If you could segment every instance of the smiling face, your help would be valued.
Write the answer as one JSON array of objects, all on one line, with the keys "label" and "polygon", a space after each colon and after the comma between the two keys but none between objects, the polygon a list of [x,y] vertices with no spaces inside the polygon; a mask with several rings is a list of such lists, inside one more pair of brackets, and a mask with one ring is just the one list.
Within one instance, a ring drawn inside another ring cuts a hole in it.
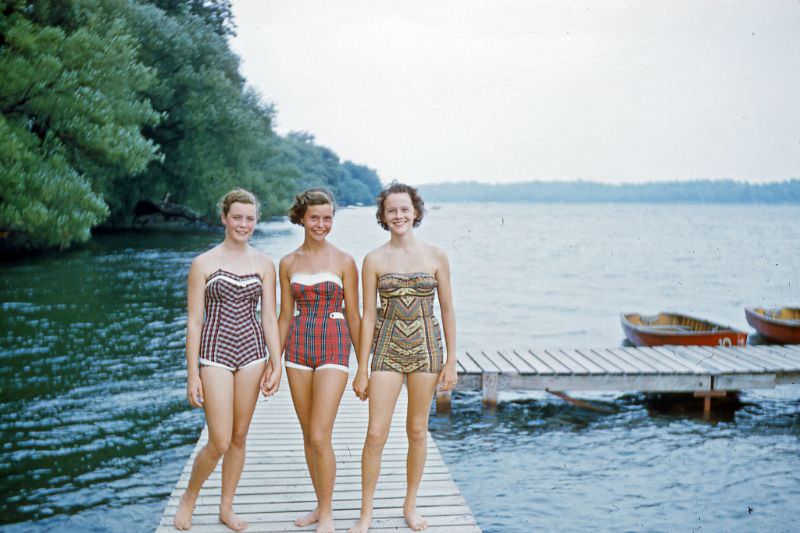
[{"label": "smiling face", "polygon": [[254,204],[238,202],[235,202],[230,205],[227,214],[221,214],[221,220],[226,229],[226,238],[229,238],[236,242],[241,242],[246,243],[249,239],[253,232],[257,221],[257,209]]},{"label": "smiling face", "polygon": [[308,206],[301,220],[302,226],[304,227],[306,239],[320,241],[325,239],[330,232],[333,224],[334,212],[332,204],[320,204],[318,205],[312,205]]},{"label": "smiling face", "polygon": [[411,231],[416,217],[416,212],[414,208],[412,200],[409,194],[405,192],[398,192],[387,195],[383,203],[383,222],[392,233],[403,234]]}]

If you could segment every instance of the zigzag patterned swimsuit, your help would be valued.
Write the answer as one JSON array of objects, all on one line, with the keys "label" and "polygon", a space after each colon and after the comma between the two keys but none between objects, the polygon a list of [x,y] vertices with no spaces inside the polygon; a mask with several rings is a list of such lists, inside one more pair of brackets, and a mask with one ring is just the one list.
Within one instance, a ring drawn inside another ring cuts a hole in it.
[{"label": "zigzag patterned swimsuit", "polygon": [[311,274],[295,274],[291,276],[291,290],[297,311],[291,322],[285,349],[285,365],[289,368],[308,370],[331,368],[348,372],[351,343],[348,327],[342,312],[344,293],[342,280],[338,275],[326,272]]},{"label": "zigzag patterned swimsuit", "polygon": [[267,355],[264,332],[260,323],[256,317],[256,310],[262,294],[262,281],[258,274],[240,275],[219,269],[207,278],[205,290],[205,315],[202,329],[199,356],[200,366],[214,366],[233,371],[258,363],[266,362]]},{"label": "zigzag patterned swimsuit", "polygon": [[423,272],[414,273],[388,273],[380,276],[377,287],[381,302],[381,311],[376,320],[373,347],[372,371],[391,371],[403,373],[421,372],[439,373],[443,365],[443,350],[440,327],[437,319],[434,314],[434,301],[437,284],[435,277],[431,274]]}]

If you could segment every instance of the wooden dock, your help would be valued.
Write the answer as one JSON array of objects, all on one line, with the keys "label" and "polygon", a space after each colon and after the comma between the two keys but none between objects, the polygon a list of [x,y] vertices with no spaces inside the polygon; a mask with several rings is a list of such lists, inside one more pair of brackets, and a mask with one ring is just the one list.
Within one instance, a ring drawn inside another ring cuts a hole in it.
[{"label": "wooden dock", "polygon": [[[315,505],[315,497],[304,459],[301,431],[294,412],[287,383],[284,379],[279,392],[270,399],[259,398],[247,442],[247,459],[234,504],[235,511],[250,523],[248,532],[283,532],[314,531],[314,526],[299,528],[292,524],[295,518],[313,509]],[[358,520],[361,495],[360,458],[368,421],[368,405],[355,398],[348,383],[339,411],[333,433],[333,442],[337,460],[337,475],[333,505],[337,531],[346,531]],[[431,525],[426,531],[448,533],[468,533],[481,531],[442,458],[434,440],[429,433],[427,462],[419,495],[418,509]],[[408,531],[402,515],[407,444],[405,433],[406,394],[404,390],[398,400],[388,442],[384,450],[381,475],[375,496],[375,509],[371,532]],[[230,529],[217,522],[221,477],[221,463],[204,486],[198,499],[191,531],[197,533],[230,533]],[[205,428],[169,499],[161,519],[157,532],[176,531],[172,525],[177,503],[187,483],[195,455],[208,439]]]},{"label": "wooden dock", "polygon": [[[458,357],[459,381],[456,390],[478,390],[483,392],[484,403],[496,404],[498,392],[504,390],[595,391],[688,392],[705,397],[708,410],[711,397],[724,395],[726,391],[756,388],[773,388],[779,385],[800,383],[800,345],[751,345],[743,347],[671,346],[561,349],[540,349],[468,352]],[[437,399],[440,406],[446,408],[448,401],[447,394]]]}]

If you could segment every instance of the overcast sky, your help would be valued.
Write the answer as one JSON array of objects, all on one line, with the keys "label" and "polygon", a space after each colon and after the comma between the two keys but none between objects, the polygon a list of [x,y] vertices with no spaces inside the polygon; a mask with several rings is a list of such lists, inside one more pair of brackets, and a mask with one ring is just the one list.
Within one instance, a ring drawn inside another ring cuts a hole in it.
[{"label": "overcast sky", "polygon": [[231,44],[243,59],[243,74],[277,110],[276,131],[306,130],[343,158],[375,168],[384,180],[398,179],[413,183],[471,180],[491,182],[582,179],[616,183],[646,181],[729,178],[759,182],[800,178],[800,1],[606,0],[567,1],[367,0],[233,0],[238,36]]}]

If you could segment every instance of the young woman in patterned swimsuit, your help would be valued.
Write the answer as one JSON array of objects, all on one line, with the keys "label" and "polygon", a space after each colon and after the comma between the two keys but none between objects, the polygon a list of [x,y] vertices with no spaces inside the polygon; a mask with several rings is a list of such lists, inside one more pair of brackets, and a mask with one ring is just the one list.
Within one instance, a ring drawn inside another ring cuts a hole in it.
[{"label": "young woman in patterned swimsuit", "polygon": [[[187,397],[192,407],[204,407],[208,429],[208,442],[196,456],[187,488],[181,498],[174,520],[176,529],[186,530],[191,527],[193,508],[201,487],[223,457],[221,498],[219,520],[233,530],[242,532],[248,524],[233,512],[233,497],[244,465],[246,437],[260,388],[266,396],[277,391],[281,374],[279,335],[275,311],[275,268],[270,258],[252,248],[248,243],[258,219],[258,203],[253,194],[241,189],[235,189],[224,196],[221,202],[221,220],[225,228],[225,237],[222,243],[195,258],[190,268],[188,284],[188,316],[186,350],[188,380]],[[256,309],[260,300],[261,306],[260,323],[256,316]]]},{"label": "young woman in patterned swimsuit", "polygon": [[[407,460],[407,483],[403,514],[411,530],[424,530],[428,523],[417,513],[416,500],[426,458],[429,409],[437,383],[444,390],[450,390],[456,385],[455,324],[448,257],[441,249],[415,238],[413,228],[420,224],[424,213],[424,203],[415,188],[394,182],[378,196],[377,217],[379,224],[390,232],[390,240],[365,256],[362,272],[364,307],[358,354],[358,368],[353,384],[354,391],[362,400],[369,397],[369,418],[367,434],[362,454],[362,504],[359,522],[349,531],[356,533],[366,533],[371,525],[374,493],[379,475],[382,451],[388,435],[395,405],[405,379],[407,384],[408,404],[406,428],[409,446]],[[437,291],[439,300],[447,351],[445,363],[439,325],[434,313],[434,296]],[[373,353],[370,376],[366,367],[370,349]],[[376,309],[376,298],[379,294],[381,302],[380,314]]]},{"label": "young woman in patterned swimsuit", "polygon": [[334,197],[326,189],[310,189],[298,195],[289,213],[290,221],[304,228],[304,244],[280,260],[281,309],[279,321],[280,337],[285,350],[286,370],[296,413],[302,429],[306,461],[317,498],[317,507],[307,515],[294,521],[299,528],[318,522],[317,533],[335,533],[332,511],[332,496],[336,471],[336,462],[331,440],[333,425],[348,377],[351,342],[359,338],[360,324],[357,268],[352,257],[329,243],[326,238],[331,231],[335,209]]}]

